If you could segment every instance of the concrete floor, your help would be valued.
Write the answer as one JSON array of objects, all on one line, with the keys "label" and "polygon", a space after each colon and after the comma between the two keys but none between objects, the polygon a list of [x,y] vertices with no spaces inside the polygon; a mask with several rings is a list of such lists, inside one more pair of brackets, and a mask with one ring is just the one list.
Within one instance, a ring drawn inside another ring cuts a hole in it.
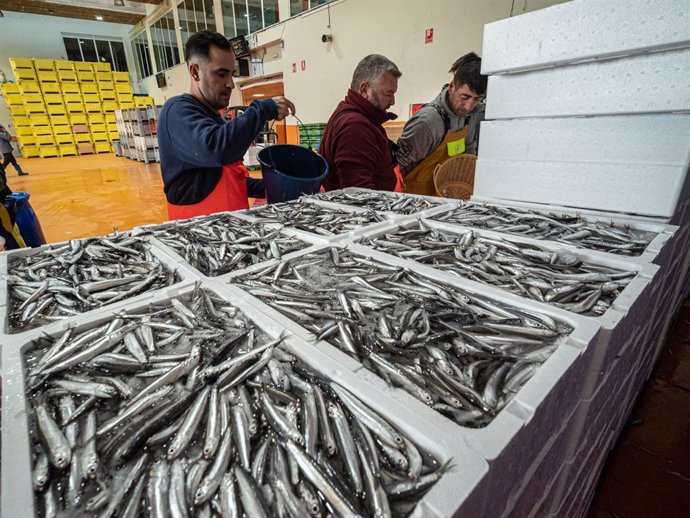
[{"label": "concrete floor", "polygon": [[[606,462],[588,518],[675,518],[690,517],[690,301],[686,301],[671,330],[669,339],[658,364],[634,408],[624,431]],[[29,176],[19,178],[11,167],[7,173],[9,186],[15,191],[25,191],[31,194],[31,204],[38,216],[48,243],[109,233],[116,227],[121,231],[140,225],[164,222],[167,218],[159,164],[143,164],[109,154],[68,158],[42,159],[19,159],[20,163]]]}]

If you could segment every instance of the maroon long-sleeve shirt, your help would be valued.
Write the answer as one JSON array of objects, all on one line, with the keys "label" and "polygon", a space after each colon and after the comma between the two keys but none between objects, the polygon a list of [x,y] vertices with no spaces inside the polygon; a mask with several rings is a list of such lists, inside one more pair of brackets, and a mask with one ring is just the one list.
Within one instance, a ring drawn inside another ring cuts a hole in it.
[{"label": "maroon long-sleeve shirt", "polygon": [[396,184],[393,159],[386,134],[382,124],[387,121],[396,118],[396,115],[380,109],[353,90],[349,90],[344,100],[339,103],[326,125],[319,152],[328,161],[329,171],[323,183],[324,187],[327,191],[348,187],[359,187],[392,191]]}]

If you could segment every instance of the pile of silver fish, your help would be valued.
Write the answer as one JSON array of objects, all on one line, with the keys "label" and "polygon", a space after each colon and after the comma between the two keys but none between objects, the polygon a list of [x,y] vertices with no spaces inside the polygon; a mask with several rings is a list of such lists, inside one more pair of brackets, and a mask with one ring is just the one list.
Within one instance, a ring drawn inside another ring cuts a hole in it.
[{"label": "pile of silver fish", "polygon": [[214,216],[177,221],[151,228],[150,232],[159,240],[172,248],[190,264],[208,276],[216,276],[247,267],[253,264],[272,259],[280,259],[282,255],[309,246],[295,238],[281,235],[280,229],[270,229],[265,226],[252,224],[226,214],[219,214]]},{"label": "pile of silver fish", "polygon": [[332,248],[288,261],[277,262],[263,270],[240,276],[234,282],[275,309],[313,332],[318,340],[325,340],[357,359],[388,382],[403,389],[461,425],[475,427],[486,426],[529,379],[572,330],[569,326],[542,314],[502,304],[433,280],[405,268],[384,263],[338,248]]},{"label": "pile of silver fish", "polygon": [[378,191],[346,191],[344,192],[327,192],[316,195],[315,198],[330,202],[339,203],[355,206],[361,206],[378,211],[391,212],[401,214],[411,214],[420,212],[440,205],[424,198],[406,195],[393,195],[389,193]]},{"label": "pile of silver fish", "polygon": [[441,215],[433,216],[431,219],[512,234],[521,235],[536,239],[554,241],[584,248],[622,255],[640,256],[654,237],[653,233],[630,228],[629,226],[603,221],[588,221],[579,216],[539,212],[527,209],[475,203],[462,202],[459,208]]},{"label": "pile of silver fish", "polygon": [[346,211],[325,207],[316,203],[310,203],[301,199],[293,202],[266,205],[246,211],[245,214],[261,219],[265,222],[272,222],[313,233],[326,236],[330,236],[360,228],[367,225],[385,220],[385,217],[372,210],[364,212],[356,212]]},{"label": "pile of silver fish", "polygon": [[490,285],[576,313],[595,316],[603,314],[620,293],[635,276],[635,272],[625,271],[583,262],[571,251],[563,249],[556,252],[531,244],[515,243],[498,238],[477,235],[471,230],[459,233],[443,231],[429,226],[421,220],[414,224],[379,236],[361,239],[363,244],[387,253],[433,266],[437,270],[447,271],[472,280]]},{"label": "pile of silver fish", "polygon": [[144,313],[121,313],[111,321],[77,333],[70,329],[56,339],[41,338],[25,355],[33,458],[33,481],[38,516],[162,517],[261,516],[315,517],[338,516],[401,516],[409,513],[427,490],[449,469],[416,445],[406,435],[340,385],[322,378],[282,347],[283,336],[271,341],[233,306],[199,287],[190,295],[151,306]]},{"label": "pile of silver fish", "polygon": [[64,244],[52,245],[36,254],[12,257],[8,266],[9,306],[9,327],[12,332],[22,331],[130,298],[146,291],[154,290],[175,283],[175,274],[164,267],[158,258],[151,253],[150,246],[144,239],[124,233],[117,235],[70,241]]}]

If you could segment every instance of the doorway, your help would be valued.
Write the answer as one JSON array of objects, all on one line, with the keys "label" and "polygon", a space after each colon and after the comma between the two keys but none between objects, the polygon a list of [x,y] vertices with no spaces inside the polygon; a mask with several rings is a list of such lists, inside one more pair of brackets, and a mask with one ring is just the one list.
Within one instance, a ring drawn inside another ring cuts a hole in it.
[{"label": "doorway", "polygon": [[[253,85],[242,88],[242,94],[243,104],[248,106],[253,100],[262,99],[284,95],[284,84],[281,82],[265,83]],[[276,132],[278,144],[287,144],[286,126],[284,121],[273,121],[269,122],[269,128]]]}]

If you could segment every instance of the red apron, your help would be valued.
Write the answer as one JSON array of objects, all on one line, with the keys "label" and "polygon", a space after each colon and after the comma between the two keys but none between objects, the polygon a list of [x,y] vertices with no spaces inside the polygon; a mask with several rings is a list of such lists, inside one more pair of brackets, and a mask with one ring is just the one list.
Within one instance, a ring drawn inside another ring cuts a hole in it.
[{"label": "red apron", "polygon": [[175,205],[167,202],[169,220],[183,219],[225,211],[231,211],[249,208],[246,184],[246,179],[249,175],[248,171],[240,160],[231,164],[223,166],[222,175],[212,192],[204,199],[196,204],[186,205]]}]

